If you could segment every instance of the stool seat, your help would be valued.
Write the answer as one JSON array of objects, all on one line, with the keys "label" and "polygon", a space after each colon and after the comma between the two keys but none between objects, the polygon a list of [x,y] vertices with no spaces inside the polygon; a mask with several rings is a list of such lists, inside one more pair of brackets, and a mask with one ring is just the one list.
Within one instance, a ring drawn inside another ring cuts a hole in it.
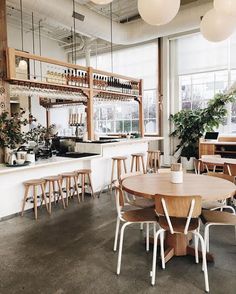
[{"label": "stool seat", "polygon": [[45,177],[44,180],[47,181],[58,181],[62,179],[62,176],[60,175],[55,175],[57,176],[53,176]]},{"label": "stool seat", "polygon": [[127,157],[125,156],[115,156],[117,157],[112,157],[113,160],[127,160]]},{"label": "stool seat", "polygon": [[149,153],[160,154],[161,153],[160,150],[148,150],[147,153],[148,153],[151,154]]},{"label": "stool seat", "polygon": [[40,185],[45,183],[45,180],[43,179],[35,179],[33,180],[25,181],[23,184],[26,186],[35,186]]},{"label": "stool seat", "polygon": [[81,174],[91,174],[92,172],[92,170],[90,169],[80,169],[82,170],[77,170],[76,173]]},{"label": "stool seat", "polygon": [[63,178],[68,178],[77,176],[77,173],[75,172],[69,172],[65,173],[59,175]]}]

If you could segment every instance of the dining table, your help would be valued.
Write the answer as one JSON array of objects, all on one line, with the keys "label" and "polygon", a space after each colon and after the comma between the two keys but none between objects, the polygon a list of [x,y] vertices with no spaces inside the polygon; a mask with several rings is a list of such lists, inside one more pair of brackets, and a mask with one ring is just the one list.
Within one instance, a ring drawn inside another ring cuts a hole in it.
[{"label": "dining table", "polygon": [[[127,192],[137,197],[143,197],[149,199],[155,199],[156,195],[176,196],[180,197],[187,196],[201,196],[203,203],[218,200],[223,200],[234,196],[236,192],[236,186],[231,182],[220,178],[204,175],[198,175],[187,173],[183,174],[183,182],[179,184],[173,184],[171,181],[171,173],[160,174],[156,173],[154,174],[145,174],[127,177],[122,182],[122,189]],[[190,255],[195,256],[195,250],[190,244],[191,236],[178,233],[171,234],[168,230],[165,236],[165,262],[169,261],[174,256],[181,256]],[[207,253],[207,261],[214,261],[214,257],[212,253]],[[199,249],[199,257],[201,257],[201,252]]]}]

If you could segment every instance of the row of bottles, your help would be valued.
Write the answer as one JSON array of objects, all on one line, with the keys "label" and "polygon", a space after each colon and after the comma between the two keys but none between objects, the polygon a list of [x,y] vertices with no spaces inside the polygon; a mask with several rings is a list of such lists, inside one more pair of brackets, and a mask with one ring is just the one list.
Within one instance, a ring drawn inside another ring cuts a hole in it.
[{"label": "row of bottles", "polygon": [[88,87],[88,76],[86,72],[75,70],[50,70],[50,68],[47,72],[46,77],[46,81],[49,83],[64,85],[66,85],[78,87]]},{"label": "row of bottles", "polygon": [[[53,69],[48,69],[46,76],[46,81],[49,83],[72,86],[77,87],[88,87],[89,81],[87,72],[76,70],[71,69],[65,70],[59,69],[55,69],[51,68]],[[134,81],[121,80],[117,78],[104,76],[95,74],[93,77],[93,88],[102,90],[121,93],[125,94],[129,94],[139,96],[139,83]]]},{"label": "row of bottles", "polygon": [[99,89],[109,91],[121,93],[135,95],[139,95],[139,85],[137,82],[131,81],[125,81],[112,77],[108,77],[104,76],[94,75],[93,78],[94,87],[95,89]]}]

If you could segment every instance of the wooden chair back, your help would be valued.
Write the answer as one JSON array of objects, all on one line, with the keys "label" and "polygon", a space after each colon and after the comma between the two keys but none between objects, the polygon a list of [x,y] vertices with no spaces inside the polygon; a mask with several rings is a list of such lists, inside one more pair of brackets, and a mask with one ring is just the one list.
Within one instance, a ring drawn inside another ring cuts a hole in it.
[{"label": "wooden chair back", "polygon": [[236,177],[236,164],[228,163],[224,163],[224,174]]},{"label": "wooden chair back", "polygon": [[211,172],[207,173],[207,176],[210,176],[219,178],[227,180],[233,183],[235,183],[235,177],[228,174],[223,174]]},{"label": "wooden chair back", "polygon": [[165,217],[168,223],[169,228],[171,233],[173,234],[174,232],[173,225],[171,219],[172,218],[182,218],[186,219],[184,234],[187,234],[190,222],[192,218],[197,218],[201,215],[202,203],[202,198],[199,196],[172,196],[160,195],[156,195],[155,198],[155,208],[157,215]]}]

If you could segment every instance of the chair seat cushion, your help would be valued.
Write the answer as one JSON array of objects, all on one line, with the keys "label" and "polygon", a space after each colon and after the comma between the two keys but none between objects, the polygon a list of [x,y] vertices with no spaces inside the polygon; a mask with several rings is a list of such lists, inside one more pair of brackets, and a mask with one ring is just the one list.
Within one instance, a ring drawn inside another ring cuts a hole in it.
[{"label": "chair seat cushion", "polygon": [[217,211],[203,210],[201,215],[201,219],[204,224],[209,223],[214,223],[230,225],[236,225],[236,215],[232,214],[232,213]]},{"label": "chair seat cushion", "polygon": [[154,200],[150,199],[140,198],[142,197],[137,197],[136,199],[132,200],[129,201],[129,204],[133,206],[135,206],[141,208],[153,208],[155,207],[155,203]]},{"label": "chair seat cushion", "polygon": [[[187,219],[185,218],[170,217],[171,222],[173,227],[173,229],[175,232],[184,233],[184,231]],[[171,231],[170,230],[167,220],[165,216],[159,216],[159,223],[160,227],[167,231]],[[193,231],[197,229],[199,225],[199,221],[198,218],[192,218],[189,225],[188,231]]]},{"label": "chair seat cushion", "polygon": [[125,221],[130,222],[157,222],[158,220],[158,218],[156,214],[154,209],[150,208],[146,208],[144,209],[132,210],[124,212],[122,215],[122,217]]}]

